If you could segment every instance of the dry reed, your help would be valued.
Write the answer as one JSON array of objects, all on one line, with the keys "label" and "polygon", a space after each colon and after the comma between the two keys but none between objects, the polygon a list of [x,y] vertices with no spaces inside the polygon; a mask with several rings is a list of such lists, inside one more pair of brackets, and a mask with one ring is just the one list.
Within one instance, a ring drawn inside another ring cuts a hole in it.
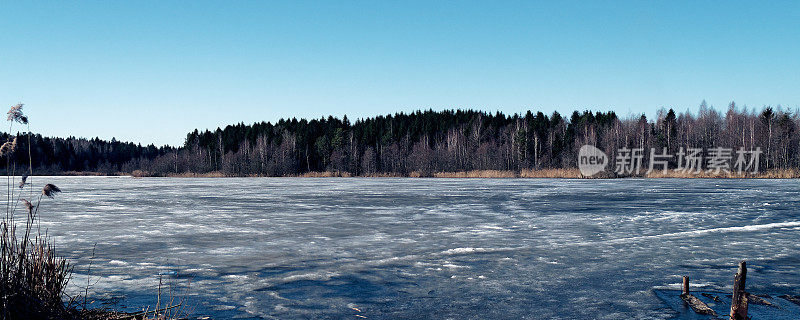
[{"label": "dry reed", "polygon": [[446,172],[438,172],[433,174],[433,177],[440,178],[517,178],[518,176],[517,172],[513,171],[505,170],[472,170],[470,171]]},{"label": "dry reed", "polygon": [[[0,152],[6,161],[7,194],[6,213],[0,224],[0,320],[34,320],[65,319],[69,320],[152,319],[175,319],[184,314],[182,304],[161,308],[157,306],[154,311],[135,314],[126,314],[105,310],[79,309],[76,305],[79,296],[70,297],[65,291],[72,274],[72,267],[67,260],[57,254],[50,238],[42,233],[39,227],[38,213],[43,199],[51,199],[61,192],[60,188],[53,184],[45,184],[38,196],[36,205],[21,197],[24,192],[29,192],[31,201],[36,195],[30,187],[31,183],[29,177],[32,173],[32,160],[28,149],[28,171],[20,180],[18,186],[21,190],[17,191],[14,172],[16,168],[12,155],[16,149],[17,136],[0,146]],[[9,133],[15,122],[28,125],[28,118],[22,112],[22,103],[11,107],[8,113],[8,119],[11,123]],[[19,217],[24,219],[24,226],[17,218],[17,207],[20,202],[25,212]],[[30,127],[26,133],[30,139]],[[159,288],[159,302],[162,296]],[[18,230],[18,225],[25,227]]]},{"label": "dry reed", "polygon": [[[207,178],[220,178],[228,176],[219,171],[213,171],[205,173],[196,173],[192,172],[176,173],[178,174],[172,173],[168,174],[167,177],[192,178],[198,178],[202,177]],[[152,177],[152,175],[146,172],[141,172],[140,170],[136,170],[131,174],[135,177]]]},{"label": "dry reed", "polygon": [[9,155],[15,151],[16,149],[17,142],[17,138],[15,136],[13,139],[9,139],[7,142],[3,143],[0,147],[0,156],[5,156]]},{"label": "dry reed", "polygon": [[[649,174],[643,171],[638,174],[628,175],[618,175],[610,171],[604,171],[592,176],[583,176],[577,168],[567,168],[565,169],[523,169],[519,171],[505,170],[479,170],[446,172],[448,171],[429,173],[431,172],[413,171],[406,174],[395,172],[384,172],[355,175],[346,171],[319,171],[309,172],[288,176],[292,177],[316,178],[327,177],[379,177],[442,178],[533,178],[602,179],[625,178],[750,178],[777,179],[793,179],[800,178],[800,170],[794,169],[773,169],[755,174],[750,173],[744,174],[739,174],[735,172],[729,172],[711,173],[704,171],[697,173],[687,173],[670,170],[665,174],[660,171],[656,171]],[[180,177],[184,178],[207,177],[219,178],[224,177],[234,177],[218,171],[203,173],[188,172],[175,174],[167,174],[166,177]],[[129,175],[136,177],[148,177],[155,176],[146,171],[136,170]],[[247,175],[247,177],[263,177],[263,175]],[[104,175],[99,172],[95,175]]]},{"label": "dry reed", "polygon": [[[53,198],[60,190],[56,185],[48,184],[44,187],[36,205],[21,197],[24,189],[15,194],[14,179],[11,169],[16,167],[11,156],[16,149],[17,136],[0,146],[0,152],[6,161],[7,190],[6,214],[0,223],[0,307],[0,319],[71,319],[76,317],[69,306],[64,304],[65,290],[72,269],[65,259],[57,255],[54,247],[47,236],[42,236],[37,223],[37,215],[43,196]],[[28,119],[22,112],[22,103],[11,107],[8,113],[8,120],[12,122],[9,131],[15,122],[28,125]],[[24,229],[17,230],[18,223],[16,213],[17,205],[20,201],[25,209]],[[18,186],[23,189],[28,184],[26,176]],[[29,173],[32,168],[29,163]]]},{"label": "dry reed", "polygon": [[349,172],[339,171],[323,171],[319,172],[309,172],[299,175],[299,177],[351,177],[351,174]]},{"label": "dry reed", "polygon": [[644,174],[641,176],[648,178],[682,178],[687,179],[691,178],[708,179],[740,179],[744,178],[761,179],[793,179],[800,178],[800,172],[796,169],[771,169],[764,172],[752,173],[740,173],[733,171],[710,172],[706,171],[694,172],[682,172],[670,170],[665,174],[663,171],[655,171],[648,174]]},{"label": "dry reed", "polygon": [[581,178],[583,177],[578,169],[539,169],[535,170],[529,169],[524,169],[520,171],[520,177],[525,178]]},{"label": "dry reed", "polygon": [[55,194],[59,193],[62,191],[58,187],[52,184],[47,184],[43,187],[42,191],[42,195],[43,195],[49,198],[54,198]]}]

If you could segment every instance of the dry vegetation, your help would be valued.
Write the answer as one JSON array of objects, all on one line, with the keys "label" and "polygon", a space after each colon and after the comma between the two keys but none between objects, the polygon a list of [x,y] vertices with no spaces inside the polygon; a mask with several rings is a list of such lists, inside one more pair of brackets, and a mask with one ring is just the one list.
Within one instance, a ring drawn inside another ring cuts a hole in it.
[{"label": "dry vegetation", "polygon": [[[520,171],[502,170],[480,170],[445,172],[428,172],[414,171],[404,174],[394,172],[382,173],[375,173],[363,175],[354,175],[349,172],[341,171],[321,171],[309,172],[297,175],[291,175],[286,177],[317,178],[354,177],[373,177],[377,178],[398,177],[421,178],[556,178],[581,179],[645,178],[693,178],[706,179],[710,178],[731,179],[749,178],[764,179],[800,179],[800,169],[773,169],[758,173],[747,173],[739,174],[735,172],[728,172],[710,173],[704,170],[696,173],[670,170],[668,172],[656,171],[648,174],[644,172],[636,175],[621,176],[609,171],[605,171],[589,177],[582,175],[577,168],[569,169],[524,169]],[[209,178],[238,177],[234,175],[226,175],[219,171],[204,173],[190,173],[168,174],[167,177],[191,178]],[[160,176],[137,170],[130,174],[134,177],[147,177]],[[262,175],[246,175],[250,177],[266,177]]]},{"label": "dry vegetation", "polygon": [[542,169],[538,170],[522,170],[519,175],[524,178],[580,178],[582,177],[578,169]]},{"label": "dry vegetation", "polygon": [[[188,177],[192,178],[195,177],[214,178],[218,178],[225,177],[227,176],[218,171],[211,171],[213,172],[204,173],[184,172],[186,173],[171,174],[165,175],[168,177]],[[138,175],[139,178],[140,177],[145,176],[147,175]],[[137,176],[135,173],[134,176]]]},{"label": "dry vegetation", "polygon": [[[32,183],[28,177],[32,170],[30,166],[22,171],[23,175],[18,184],[14,175],[7,175],[7,190],[6,213],[0,225],[2,232],[0,240],[0,319],[38,319],[73,318],[71,303],[65,305],[63,299],[65,290],[72,269],[66,260],[56,255],[54,247],[48,238],[42,235],[37,222],[37,217],[43,197],[52,198],[61,190],[53,184],[47,184],[38,193],[34,193]],[[0,155],[6,159],[6,172],[12,172],[16,169],[11,159],[16,150],[18,137],[14,137],[0,146]],[[10,123],[9,132],[15,122],[28,126],[28,119],[22,112],[22,104],[12,107],[7,114]],[[25,219],[23,225],[19,219]],[[24,227],[18,230],[18,225]]]},{"label": "dry vegetation", "polygon": [[440,178],[517,178],[518,176],[517,172],[505,170],[474,170],[470,171],[450,172],[438,172],[433,174],[433,177]]},{"label": "dry vegetation", "polygon": [[321,172],[308,172],[301,175],[299,176],[302,177],[351,177],[351,174],[349,172],[333,171],[323,171]]},{"label": "dry vegetation", "polygon": [[800,178],[800,172],[796,169],[773,169],[765,172],[755,173],[747,173],[739,174],[736,172],[727,172],[721,171],[717,173],[704,171],[697,173],[678,172],[673,170],[668,171],[666,174],[661,171],[653,172],[649,174],[644,174],[643,177],[650,178],[698,178],[702,179],[707,178],[738,179],[744,178],[767,179],[795,179]]},{"label": "dry vegetation", "polygon": [[[159,308],[158,303],[154,310],[130,314],[98,309],[86,309],[86,294],[73,296],[67,294],[66,289],[72,275],[73,268],[66,259],[57,254],[52,240],[39,226],[39,211],[44,201],[54,198],[62,190],[55,185],[47,183],[39,190],[34,189],[30,152],[30,143],[27,143],[28,150],[18,150],[18,140],[30,139],[31,135],[27,116],[22,113],[23,105],[17,104],[8,111],[9,133],[15,123],[24,125],[27,129],[22,138],[18,135],[0,145],[0,157],[5,158],[7,187],[6,212],[0,224],[0,319],[19,320],[60,319],[91,320],[120,319],[175,319],[185,311],[181,304]],[[27,167],[18,172],[13,155],[18,152],[23,152],[28,156]],[[159,287],[158,301],[161,302],[161,292]],[[84,302],[82,306],[78,303],[81,299]],[[171,297],[169,303],[176,301]]]}]

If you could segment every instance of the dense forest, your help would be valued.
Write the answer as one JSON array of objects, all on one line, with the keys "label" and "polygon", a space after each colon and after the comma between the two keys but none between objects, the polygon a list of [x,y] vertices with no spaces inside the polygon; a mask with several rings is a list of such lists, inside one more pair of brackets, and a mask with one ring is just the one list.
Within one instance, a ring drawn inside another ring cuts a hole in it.
[{"label": "dense forest", "polygon": [[[538,112],[509,115],[470,110],[420,111],[360,119],[352,122],[347,118],[283,119],[275,123],[263,122],[247,125],[241,123],[210,131],[192,131],[181,147],[158,147],[95,139],[31,137],[32,157],[36,173],[95,172],[110,174],[136,172],[152,175],[163,175],[193,173],[200,174],[284,176],[323,171],[346,173],[354,175],[394,174],[399,175],[478,170],[511,170],[576,168],[578,148],[586,144],[595,145],[613,158],[619,148],[654,148],[674,154],[681,148],[761,148],[760,168],[767,169],[800,168],[800,112],[768,107],[757,110],[738,107],[732,102],[724,114],[703,102],[696,112],[687,111],[678,113],[671,109],[659,111],[655,120],[641,115],[621,118],[613,112],[576,111],[566,117],[556,112],[548,115]],[[27,166],[27,154],[18,154],[15,163]],[[27,138],[20,136],[18,150],[27,150]]]},{"label": "dense forest", "polygon": [[[28,168],[28,152],[30,144],[30,152],[35,174],[51,174],[55,175],[67,173],[94,173],[113,174],[121,172],[130,172],[136,169],[131,167],[132,162],[139,163],[143,161],[154,161],[160,156],[176,152],[177,148],[167,146],[157,147],[153,144],[145,146],[128,142],[121,142],[114,139],[108,141],[97,138],[89,139],[72,137],[64,138],[44,137],[38,134],[27,135],[23,130],[12,135],[3,132],[0,136],[1,141],[15,141],[15,152],[9,154],[13,164],[20,168]],[[5,172],[5,166],[0,171]],[[9,167],[9,171],[15,170]],[[17,137],[16,142],[13,137]]]}]

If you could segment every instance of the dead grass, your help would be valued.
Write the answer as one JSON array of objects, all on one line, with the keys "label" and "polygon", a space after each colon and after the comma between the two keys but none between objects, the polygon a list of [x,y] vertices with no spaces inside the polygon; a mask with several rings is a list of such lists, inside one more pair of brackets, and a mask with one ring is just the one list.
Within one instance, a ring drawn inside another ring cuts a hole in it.
[{"label": "dead grass", "polygon": [[[38,186],[43,183],[32,177],[33,173],[30,154],[30,126],[20,104],[12,107],[8,114],[8,120],[12,122],[8,132],[12,132],[14,121],[28,126],[26,134],[28,138],[28,166],[20,169],[21,178],[18,184],[15,173],[17,169],[14,155],[17,137],[10,143],[6,143],[1,150],[5,166],[7,188],[6,213],[0,220],[0,320],[40,320],[63,319],[69,320],[102,319],[177,319],[183,310],[179,307],[160,308],[157,302],[154,312],[144,312],[136,314],[125,314],[104,310],[87,310],[86,305],[86,294],[74,296],[68,295],[65,290],[72,276],[73,268],[67,260],[56,253],[54,242],[40,226],[40,217],[38,213],[41,207],[61,192],[60,187],[47,183],[39,190],[32,189],[35,182]],[[82,309],[78,305],[78,301],[82,297],[84,302]],[[161,301],[161,285],[157,301]],[[88,291],[88,284],[84,292]]]},{"label": "dead grass", "polygon": [[108,174],[100,172],[79,171],[67,171],[63,172],[58,175],[67,176],[107,176]]},{"label": "dead grass", "polygon": [[[289,176],[294,177],[314,178],[329,177],[400,177],[423,178],[433,177],[438,178],[569,178],[573,179],[578,178],[604,179],[633,177],[646,178],[732,178],[781,179],[795,179],[800,178],[800,169],[775,169],[755,174],[746,174],[740,175],[735,172],[729,172],[711,173],[704,171],[697,173],[687,173],[670,170],[665,174],[661,171],[657,171],[647,174],[643,172],[635,175],[619,176],[611,172],[605,171],[590,177],[584,177],[576,167],[568,169],[524,169],[518,172],[509,170],[479,170],[429,173],[430,172],[413,171],[405,175],[397,172],[376,173],[356,175],[346,171],[318,171]],[[203,177],[208,178],[236,177],[217,171],[205,173],[195,173],[191,172],[166,175],[170,177],[191,178]],[[136,177],[150,177],[155,176],[148,172],[140,170],[136,170],[129,175]],[[67,172],[63,175],[87,175],[98,176],[106,174],[94,172]],[[262,175],[250,174],[246,177],[265,177]]]},{"label": "dead grass", "polygon": [[[7,197],[5,205],[6,212],[0,223],[0,301],[0,319],[69,319],[73,317],[70,306],[74,300],[69,300],[69,304],[64,305],[65,289],[69,281],[72,269],[67,260],[56,254],[52,239],[41,232],[38,213],[43,199],[52,198],[62,191],[56,186],[48,183],[38,193],[31,189],[32,180],[27,179],[33,173],[29,155],[27,167],[20,170],[25,176],[19,184],[19,191],[17,191],[16,166],[13,155],[16,150],[16,136],[13,143],[4,143],[2,151],[6,169]],[[28,119],[22,112],[22,104],[10,108],[8,119],[12,123],[9,129],[11,133],[14,121],[28,126]],[[29,126],[27,136],[30,137]]]},{"label": "dead grass", "polygon": [[421,178],[430,177],[434,176],[432,174],[418,171],[413,171],[408,174],[408,177],[415,178]]},{"label": "dead grass", "polygon": [[755,174],[749,173],[739,174],[736,172],[727,172],[721,171],[718,173],[702,171],[698,173],[692,173],[678,172],[671,170],[665,174],[661,171],[653,172],[652,173],[643,175],[643,177],[650,178],[693,178],[708,179],[712,178],[721,179],[739,179],[743,178],[760,179],[795,179],[800,178],[800,172],[796,169],[774,169],[762,172]]},{"label": "dead grass", "polygon": [[518,173],[514,171],[506,170],[473,170],[471,171],[447,172],[438,172],[433,174],[433,177],[440,178],[515,178],[519,177]]},{"label": "dead grass", "polygon": [[795,179],[800,178],[800,170],[796,169],[778,169],[774,170],[771,170],[764,173],[755,175],[754,178],[775,179]]},{"label": "dead grass", "polygon": [[540,169],[536,170],[530,169],[523,169],[520,173],[520,177],[527,178],[583,178],[578,169]]},{"label": "dead grass", "polygon": [[384,173],[376,173],[366,174],[360,175],[360,177],[364,177],[383,178],[406,177],[405,176],[399,173],[393,172],[388,172]]},{"label": "dead grass", "polygon": [[[220,178],[228,176],[219,171],[211,171],[213,172],[201,173],[187,172],[175,174],[173,173],[167,175],[167,177],[193,178]],[[141,170],[135,170],[131,175],[135,177],[142,177],[153,176],[151,175],[137,175],[136,173]]]},{"label": "dead grass", "polygon": [[348,172],[340,171],[323,171],[321,172],[308,172],[298,176],[299,177],[312,177],[316,178],[323,177],[349,177],[353,176]]}]

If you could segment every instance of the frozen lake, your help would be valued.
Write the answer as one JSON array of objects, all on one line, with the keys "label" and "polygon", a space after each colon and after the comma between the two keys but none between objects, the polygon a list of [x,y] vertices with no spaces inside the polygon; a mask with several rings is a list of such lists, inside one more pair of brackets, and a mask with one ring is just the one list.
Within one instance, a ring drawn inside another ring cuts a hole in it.
[{"label": "frozen lake", "polygon": [[214,318],[345,318],[486,319],[591,319],[670,319],[678,315],[653,293],[655,289],[679,285],[681,275],[690,275],[693,283],[707,290],[729,291],[738,260],[746,259],[750,268],[747,283],[749,291],[800,295],[800,183],[796,180],[572,180],[550,179],[230,178],[33,177],[34,184],[53,183],[65,191],[55,199],[42,202],[42,225],[56,241],[57,248],[75,263],[73,290],[82,292],[93,245],[97,244],[90,280],[96,298],[125,298],[123,308],[154,303],[159,275],[185,289],[197,315],[210,315]]}]

